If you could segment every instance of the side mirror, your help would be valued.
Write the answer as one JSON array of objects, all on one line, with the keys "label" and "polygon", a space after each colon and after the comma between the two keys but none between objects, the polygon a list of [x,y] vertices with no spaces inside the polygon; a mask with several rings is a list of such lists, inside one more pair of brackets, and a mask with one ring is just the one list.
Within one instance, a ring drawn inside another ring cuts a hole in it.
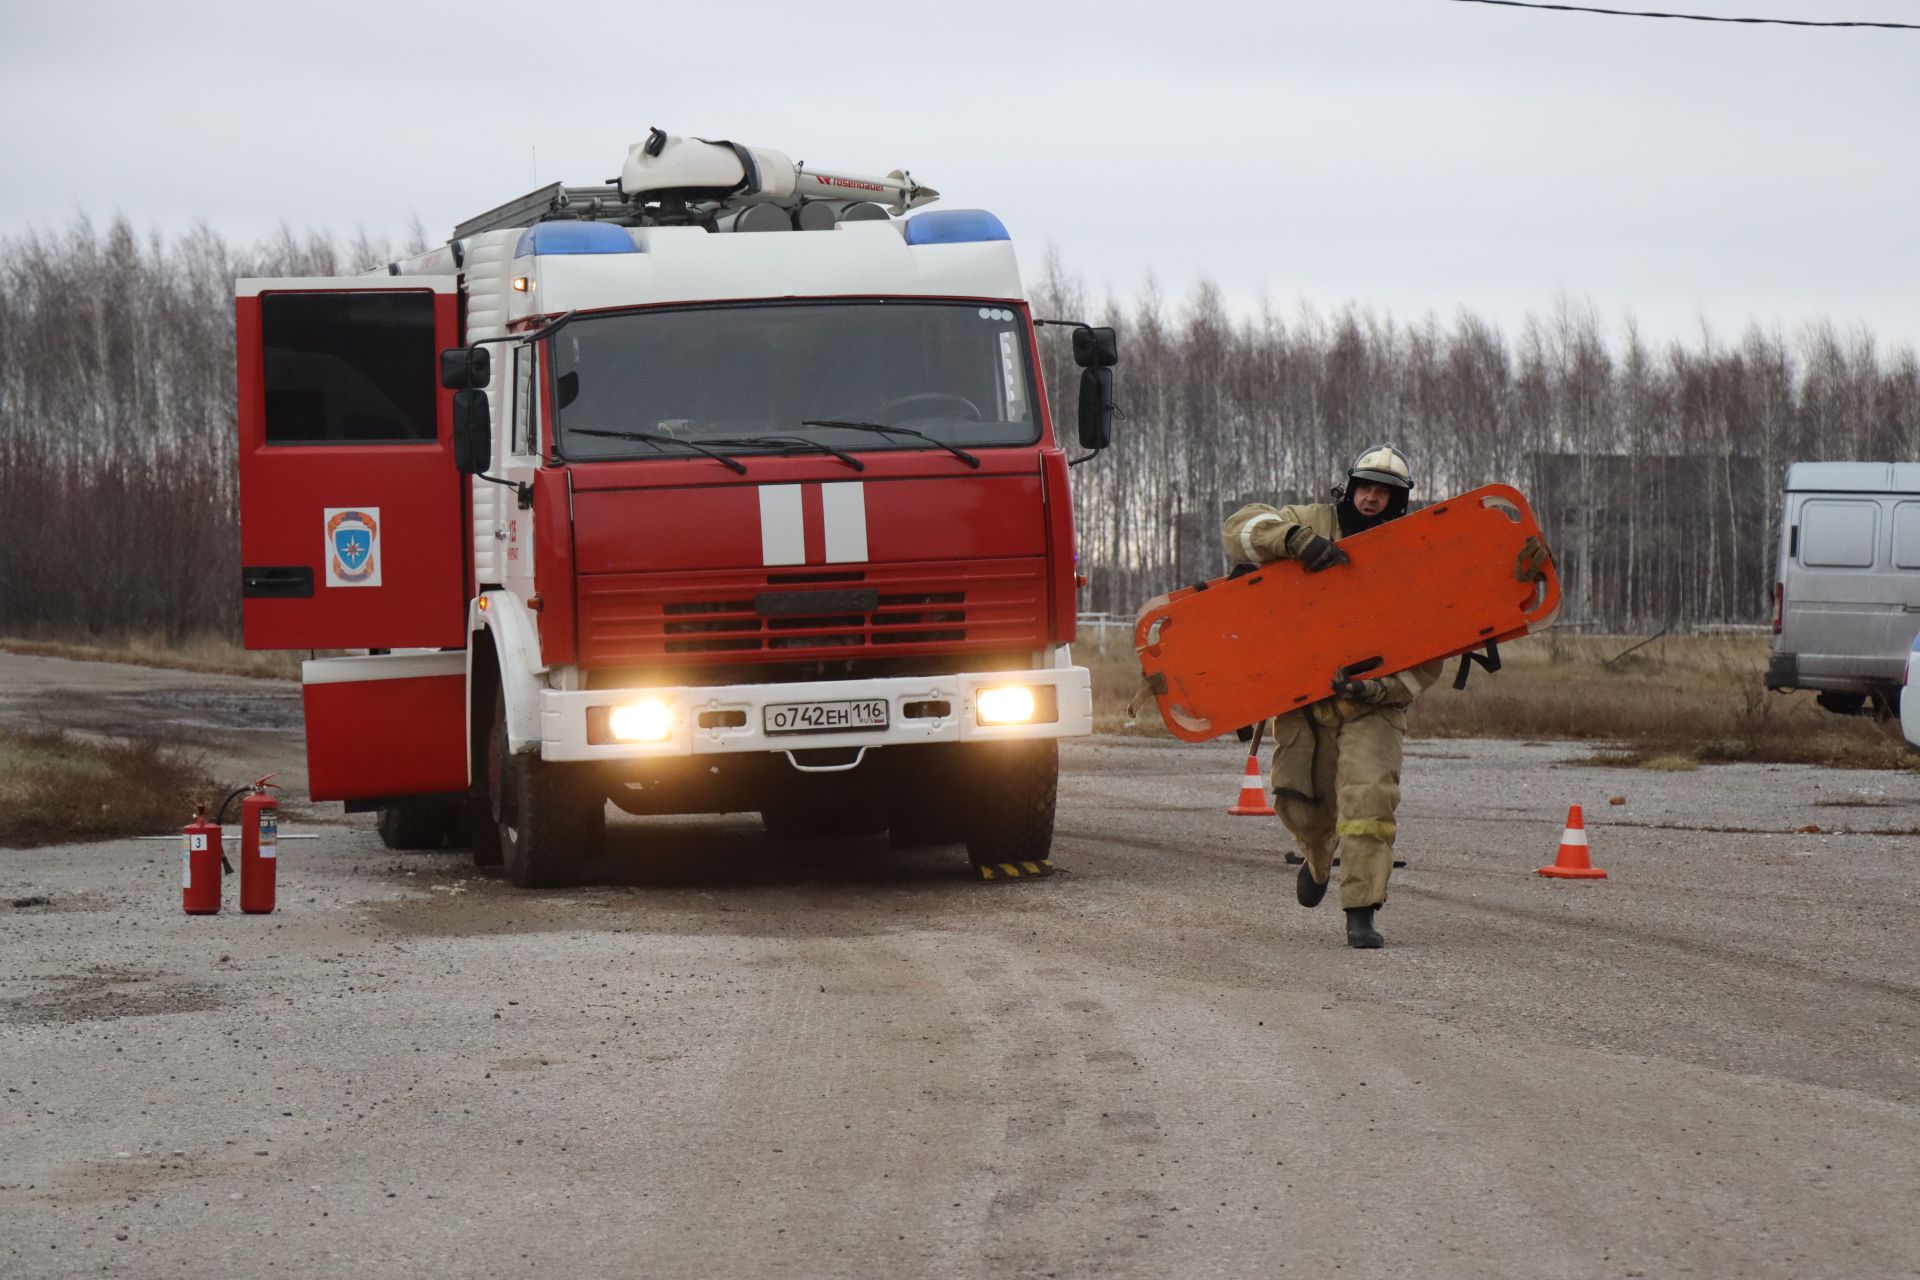
[{"label": "side mirror", "polygon": [[492,461],[492,441],[489,404],[486,392],[467,389],[457,391],[453,398],[453,444],[456,469],[462,474],[471,475],[485,472]]},{"label": "side mirror", "polygon": [[1110,367],[1090,367],[1083,370],[1079,394],[1078,413],[1078,432],[1080,445],[1091,452],[1107,448],[1111,444],[1112,421],[1115,410],[1113,395],[1113,373]]},{"label": "side mirror", "polygon": [[473,347],[444,349],[440,354],[440,383],[443,389],[460,390],[485,387],[490,383],[490,351],[482,345]]},{"label": "side mirror", "polygon": [[1118,363],[1117,338],[1114,328],[1081,326],[1073,330],[1072,341],[1073,357],[1076,364],[1084,369],[1097,368],[1110,368]]}]

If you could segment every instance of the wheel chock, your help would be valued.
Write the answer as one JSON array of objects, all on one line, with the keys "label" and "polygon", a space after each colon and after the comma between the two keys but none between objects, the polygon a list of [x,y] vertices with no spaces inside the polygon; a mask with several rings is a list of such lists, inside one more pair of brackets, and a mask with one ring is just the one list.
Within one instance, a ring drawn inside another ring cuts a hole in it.
[{"label": "wheel chock", "polygon": [[1044,878],[1054,874],[1056,866],[1049,860],[1038,860],[1013,863],[975,864],[982,881],[1013,880],[1027,878]]}]

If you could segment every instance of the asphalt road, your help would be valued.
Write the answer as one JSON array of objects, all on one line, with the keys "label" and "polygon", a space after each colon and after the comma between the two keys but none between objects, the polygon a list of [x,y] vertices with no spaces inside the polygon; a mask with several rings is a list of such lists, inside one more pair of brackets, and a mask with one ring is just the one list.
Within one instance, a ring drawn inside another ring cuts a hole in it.
[{"label": "asphalt road", "polygon": [[[1920,1045],[1920,775],[1740,765],[1669,774],[1586,768],[1568,745],[1413,743],[1385,951],[1349,951],[1335,902],[1299,909],[1276,821],[1230,818],[1238,751],[1104,738],[1068,747],[1056,857],[1065,873],[1043,883],[978,884],[955,849],[893,854],[883,844],[775,845],[751,817],[613,821],[609,852],[574,889],[520,893],[454,854],[389,854],[364,821],[298,826],[320,838],[284,844],[278,915],[182,917],[175,846],[134,840],[0,854],[0,1275],[1133,1276],[1895,1277],[1920,1274],[1920,1126],[1915,1087]],[[233,768],[297,757],[286,686],[11,659],[0,664],[0,718],[130,716],[229,743]],[[1573,801],[1584,802],[1602,883],[1541,880]],[[223,719],[257,714],[283,723],[242,740]]]}]

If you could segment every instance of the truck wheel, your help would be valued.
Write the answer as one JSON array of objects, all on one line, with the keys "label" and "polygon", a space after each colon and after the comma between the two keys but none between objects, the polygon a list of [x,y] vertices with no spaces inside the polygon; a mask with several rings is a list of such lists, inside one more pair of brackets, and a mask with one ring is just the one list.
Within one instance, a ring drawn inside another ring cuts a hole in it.
[{"label": "truck wheel", "polygon": [[394,850],[421,850],[440,849],[446,842],[450,833],[452,814],[447,804],[441,800],[407,799],[379,806],[376,825],[384,846]]},{"label": "truck wheel", "polygon": [[503,696],[496,700],[493,729],[489,739],[489,787],[501,861],[509,881],[517,887],[548,887],[564,882],[579,862],[597,853],[604,836],[606,798],[585,784],[590,781],[584,770],[541,760],[537,754],[512,754],[508,749]]},{"label": "truck wheel", "polygon": [[485,795],[467,797],[457,811],[454,841],[471,850],[476,867],[495,867],[501,864],[501,849],[497,826],[493,817],[490,798]]},{"label": "truck wheel", "polygon": [[975,866],[1045,860],[1049,855],[1055,819],[1058,776],[1057,742],[1050,740],[974,745],[970,769],[970,812],[965,820],[964,837],[970,860]]},{"label": "truck wheel", "polygon": [[1815,696],[1817,704],[1828,711],[1843,715],[1859,715],[1865,713],[1866,695],[1831,691],[1822,691]]}]

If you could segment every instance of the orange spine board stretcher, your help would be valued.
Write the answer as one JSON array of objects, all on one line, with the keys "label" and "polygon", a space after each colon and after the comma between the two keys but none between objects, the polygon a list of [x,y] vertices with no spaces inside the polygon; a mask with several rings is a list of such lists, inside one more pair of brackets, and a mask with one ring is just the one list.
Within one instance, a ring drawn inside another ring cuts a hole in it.
[{"label": "orange spine board stretcher", "polygon": [[1548,624],[1560,605],[1560,585],[1551,559],[1526,581],[1515,575],[1524,542],[1541,533],[1526,499],[1513,487],[1490,484],[1338,541],[1350,561],[1310,575],[1297,560],[1270,561],[1237,578],[1223,578],[1156,597],[1141,607],[1134,640],[1141,666],[1168,729],[1183,741],[1203,741],[1331,696],[1335,674],[1345,668],[1353,678],[1382,677],[1525,635]]}]

